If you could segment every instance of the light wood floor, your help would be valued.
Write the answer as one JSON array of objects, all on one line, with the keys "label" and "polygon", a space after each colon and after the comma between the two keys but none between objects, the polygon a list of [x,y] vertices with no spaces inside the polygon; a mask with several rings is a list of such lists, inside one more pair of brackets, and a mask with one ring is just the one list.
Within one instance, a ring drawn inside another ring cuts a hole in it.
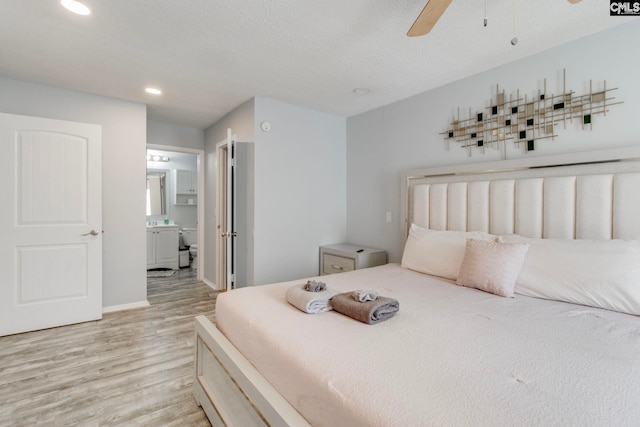
[{"label": "light wood floor", "polygon": [[193,372],[194,342],[193,317],[198,314],[203,314],[215,321],[215,300],[217,293],[201,282],[197,282],[190,271],[181,271],[168,278],[148,279],[148,297],[151,307],[105,314],[103,320],[10,336],[0,338],[0,426],[117,426],[210,426],[204,413],[196,404],[191,392]]}]

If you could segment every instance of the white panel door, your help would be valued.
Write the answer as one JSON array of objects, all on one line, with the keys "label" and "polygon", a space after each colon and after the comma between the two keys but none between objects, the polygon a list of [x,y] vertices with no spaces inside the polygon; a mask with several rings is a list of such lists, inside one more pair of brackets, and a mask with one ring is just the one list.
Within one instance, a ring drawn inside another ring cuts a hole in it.
[{"label": "white panel door", "polygon": [[102,317],[102,237],[101,186],[101,126],[17,115],[0,114],[0,231],[0,336],[98,319]]}]

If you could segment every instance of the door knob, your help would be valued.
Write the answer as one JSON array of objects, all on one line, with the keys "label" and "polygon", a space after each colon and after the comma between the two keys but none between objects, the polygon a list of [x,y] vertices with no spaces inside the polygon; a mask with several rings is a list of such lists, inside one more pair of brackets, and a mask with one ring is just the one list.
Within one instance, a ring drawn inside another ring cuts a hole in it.
[{"label": "door knob", "polygon": [[91,230],[90,232],[80,235],[82,236],[86,236],[90,235],[92,236],[96,236],[100,233],[99,232],[95,230]]},{"label": "door knob", "polygon": [[227,237],[228,233],[226,232],[222,232],[221,235],[221,237]]}]

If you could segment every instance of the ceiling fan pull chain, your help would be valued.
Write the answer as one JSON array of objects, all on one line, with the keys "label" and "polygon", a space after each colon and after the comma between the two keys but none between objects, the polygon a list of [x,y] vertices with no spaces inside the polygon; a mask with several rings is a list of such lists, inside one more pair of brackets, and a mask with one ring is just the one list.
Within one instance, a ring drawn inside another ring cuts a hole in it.
[{"label": "ceiling fan pull chain", "polygon": [[487,8],[487,0],[485,0],[485,10],[484,23],[484,27],[487,27],[488,23]]},{"label": "ceiling fan pull chain", "polygon": [[515,34],[516,34],[515,14],[515,0],[512,0],[512,20],[513,38],[511,39],[511,43],[514,47],[518,42],[518,40]]}]

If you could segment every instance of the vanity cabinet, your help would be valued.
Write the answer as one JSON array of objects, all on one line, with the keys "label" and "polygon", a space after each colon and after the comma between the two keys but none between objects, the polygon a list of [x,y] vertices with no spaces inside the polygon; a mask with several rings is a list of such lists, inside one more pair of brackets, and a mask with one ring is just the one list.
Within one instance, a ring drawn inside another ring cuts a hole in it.
[{"label": "vanity cabinet", "polygon": [[197,190],[198,186],[197,171],[187,170],[178,170],[176,169],[174,174],[175,178],[175,205],[197,205]]},{"label": "vanity cabinet", "polygon": [[162,268],[170,268],[174,270],[179,270],[179,235],[177,226],[160,226],[156,227],[147,227],[147,269]]}]

